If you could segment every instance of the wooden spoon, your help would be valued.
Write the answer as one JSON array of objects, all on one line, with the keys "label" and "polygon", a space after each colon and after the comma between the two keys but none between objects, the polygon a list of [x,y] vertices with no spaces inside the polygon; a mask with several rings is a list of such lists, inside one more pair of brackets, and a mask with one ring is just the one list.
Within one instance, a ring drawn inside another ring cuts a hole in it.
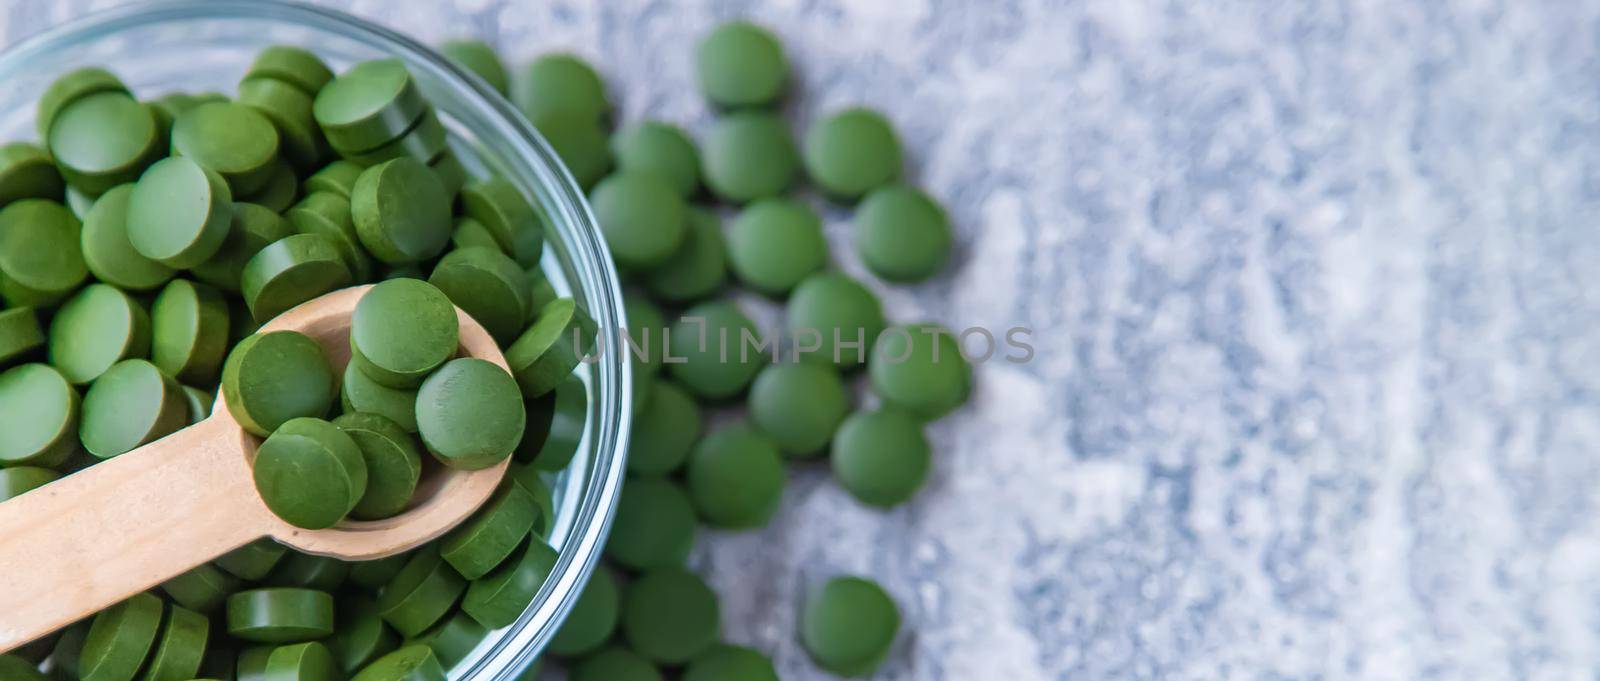
[{"label": "wooden spoon", "polygon": [[[250,467],[260,440],[244,431],[233,418],[219,393],[211,416],[198,424],[0,504],[0,652],[10,650],[88,616],[254,540],[268,536],[301,552],[354,561],[375,559],[400,553],[435,539],[482,506],[503,478],[507,463],[477,472],[441,468],[424,478],[411,507],[398,516],[370,522],[348,520],[324,531],[295,528],[273,515],[256,492]],[[368,287],[362,286],[326,294],[286,312],[262,327],[262,331],[295,330],[320,342],[337,371],[349,361],[349,323],[355,306]],[[458,309],[462,353],[506,366],[499,348],[484,328]]]}]

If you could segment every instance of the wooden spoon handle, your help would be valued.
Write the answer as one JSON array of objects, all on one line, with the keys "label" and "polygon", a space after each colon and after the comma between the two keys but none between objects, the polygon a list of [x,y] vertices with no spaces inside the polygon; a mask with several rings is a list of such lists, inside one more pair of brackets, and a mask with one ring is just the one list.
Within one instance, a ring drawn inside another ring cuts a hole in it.
[{"label": "wooden spoon handle", "polygon": [[266,534],[270,515],[254,489],[237,428],[222,418],[214,418],[0,504],[0,573],[7,581],[0,589],[0,652],[4,652],[83,618]]}]

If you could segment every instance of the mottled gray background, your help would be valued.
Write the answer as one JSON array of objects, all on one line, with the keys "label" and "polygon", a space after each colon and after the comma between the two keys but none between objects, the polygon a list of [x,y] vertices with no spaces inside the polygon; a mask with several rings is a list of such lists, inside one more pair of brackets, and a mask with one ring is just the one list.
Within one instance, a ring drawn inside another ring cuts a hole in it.
[{"label": "mottled gray background", "polygon": [[[914,503],[886,514],[859,507],[818,469],[797,473],[778,523],[762,532],[704,537],[696,559],[723,593],[727,637],[773,652],[785,679],[820,679],[792,637],[795,609],[806,584],[841,571],[878,577],[902,604],[908,625],[881,679],[1322,678],[1593,678],[1600,667],[1600,467],[1596,397],[1600,384],[1600,233],[1600,7],[1594,2],[1438,1],[1258,2],[866,0],[652,1],[461,0],[451,3],[366,0],[349,9],[429,40],[479,34],[519,61],[553,48],[577,50],[602,69],[627,120],[657,115],[703,130],[711,115],[692,89],[691,46],[719,19],[749,15],[783,36],[797,68],[796,123],[849,103],[885,109],[906,139],[911,176],[949,204],[959,231],[959,258],[947,275],[920,287],[881,289],[895,318],[1036,328],[1037,361],[982,366],[973,404],[931,429],[939,448],[932,482]],[[98,3],[48,0],[9,3],[2,35],[14,40]],[[829,225],[843,268],[860,273],[842,213]]]}]

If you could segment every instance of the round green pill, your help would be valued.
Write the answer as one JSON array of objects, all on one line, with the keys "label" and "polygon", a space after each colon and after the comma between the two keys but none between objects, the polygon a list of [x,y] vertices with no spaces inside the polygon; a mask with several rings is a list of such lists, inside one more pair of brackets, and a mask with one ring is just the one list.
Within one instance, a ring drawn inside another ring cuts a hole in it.
[{"label": "round green pill", "polygon": [[84,395],[79,437],[88,452],[101,459],[111,458],[175,432],[189,424],[187,397],[178,383],[148,361],[140,359],[128,359],[115,364],[96,379]]},{"label": "round green pill", "polygon": [[417,412],[419,435],[430,452],[443,463],[453,468],[472,470],[487,468],[509,457],[522,439],[527,414],[516,380],[498,365],[477,358],[461,358],[446,363],[424,381],[418,393]]},{"label": "round green pill", "polygon": [[49,361],[73,384],[87,384],[100,376],[113,365],[124,359],[147,356],[151,348],[151,319],[142,306],[117,288],[104,284],[93,284],[81,290],[64,304],[52,321],[49,332]]},{"label": "round green pill", "polygon": [[512,182],[499,177],[491,177],[465,184],[460,191],[462,211],[470,218],[480,223],[494,239],[500,250],[511,256],[523,267],[535,267],[543,250],[543,233],[537,212]]},{"label": "round green pill", "polygon": [[407,645],[418,644],[428,646],[439,660],[440,664],[448,669],[467,657],[489,634],[489,630],[464,611],[457,611],[427,631],[406,641]]},{"label": "round green pill", "polygon": [[348,434],[329,422],[317,418],[301,417],[284,422],[259,446],[252,468],[257,491],[272,513],[293,526],[308,529],[325,529],[343,520],[363,497],[368,485],[368,472],[362,450]]},{"label": "round green pill", "polygon": [[447,138],[445,129],[431,108],[426,110],[419,120],[408,130],[399,137],[374,149],[357,153],[343,152],[346,158],[361,165],[369,166],[404,157],[427,163],[437,157],[447,149]]},{"label": "round green pill", "polygon": [[378,591],[398,574],[409,561],[411,555],[402,553],[383,558],[353,563],[348,578],[350,582],[373,592]]},{"label": "round green pill", "polygon": [[505,561],[530,532],[540,513],[533,496],[519,485],[509,484],[500,487],[495,494],[477,513],[444,536],[440,544],[440,555],[465,578],[473,580],[485,575]]},{"label": "round green pill", "polygon": [[591,66],[575,55],[563,53],[552,53],[538,57],[516,73],[511,86],[512,100],[528,118],[536,121],[549,114],[572,114],[598,123],[610,115],[611,106],[600,78]]},{"label": "round green pill", "polygon": [[[753,322],[732,301],[712,301],[690,308],[669,329],[666,364],[670,375],[684,387],[698,397],[715,400],[731,398],[748,386],[765,362],[761,351],[755,347],[761,337]],[[672,356],[682,361],[671,361]]]},{"label": "round green pill", "polygon": [[13,466],[5,468],[0,468],[0,501],[5,501],[47,484],[59,478],[60,474],[51,469],[32,466]]},{"label": "round green pill", "polygon": [[530,119],[561,160],[579,186],[587,190],[607,174],[612,164],[606,131],[601,122],[587,114],[561,111],[545,113]]},{"label": "round green pill", "polygon": [[263,586],[295,587],[324,591],[332,593],[342,585],[351,571],[351,564],[338,559],[295,552],[291,552],[286,559],[282,560],[262,582]]},{"label": "round green pill", "polygon": [[813,211],[802,202],[791,199],[767,199],[749,205],[734,220],[727,238],[729,263],[739,279],[752,289],[773,296],[785,295],[805,278],[827,266],[828,248],[821,229],[821,221]]},{"label": "round green pill", "polygon": [[252,77],[240,82],[238,102],[251,108],[271,122],[278,135],[278,144],[283,156],[297,168],[310,169],[323,154],[324,143],[312,112],[312,96],[291,84],[277,79],[262,77]]},{"label": "round green pill", "polygon": [[402,61],[390,58],[359,63],[318,90],[313,105],[314,118],[334,148],[346,153],[356,153],[376,148],[400,136],[422,116],[427,104]]},{"label": "round green pill", "polygon": [[352,517],[363,520],[379,519],[397,515],[409,504],[421,476],[422,466],[421,456],[412,437],[400,426],[386,417],[369,413],[349,413],[336,418],[332,423],[351,438],[360,450],[367,469],[367,484],[365,492],[350,513]]},{"label": "round green pill", "polygon": [[294,234],[294,227],[278,213],[267,207],[253,203],[234,202],[227,236],[216,254],[205,262],[192,268],[190,272],[195,279],[226,292],[239,294],[243,269],[250,259],[268,245]]},{"label": "round green pill", "polygon": [[40,351],[45,347],[46,339],[44,330],[39,323],[37,314],[29,306],[0,310],[0,369],[5,369],[8,365],[42,355]]},{"label": "round green pill", "polygon": [[419,280],[402,278],[385,281],[375,285],[363,295],[352,315],[350,341],[353,361],[372,379],[384,385],[397,388],[413,388],[421,384],[428,375],[456,354],[459,343],[459,323],[455,309],[447,295],[431,284]]},{"label": "round green pill", "polygon": [[85,681],[129,681],[135,677],[156,641],[162,621],[165,608],[163,601],[157,596],[147,593],[139,593],[120,603],[97,614],[91,624],[79,658],[80,680]]},{"label": "round green pill", "polygon": [[627,466],[630,474],[644,476],[658,476],[670,474],[683,465],[700,434],[702,420],[699,406],[688,393],[671,381],[659,380],[653,383],[643,409],[638,412],[632,427]]},{"label": "round green pill", "polygon": [[680,681],[779,681],[778,676],[771,660],[765,655],[751,648],[723,644],[719,644],[693,659],[684,671]]},{"label": "round green pill", "polygon": [[894,602],[877,584],[865,579],[854,577],[838,577],[829,581],[806,601],[800,620],[800,634],[802,644],[816,663],[824,669],[843,676],[864,676],[879,666],[887,655],[899,627],[900,617]]},{"label": "round green pill", "polygon": [[560,629],[551,640],[547,649],[553,655],[569,658],[582,656],[598,649],[609,640],[618,623],[621,600],[621,593],[615,577],[609,570],[602,567],[594,571]]},{"label": "round green pill", "polygon": [[679,248],[665,263],[643,274],[640,278],[642,285],[655,297],[668,303],[689,303],[711,296],[722,288],[727,279],[727,245],[719,218],[714,212],[700,207],[690,207],[687,212],[687,227]]},{"label": "round green pill", "polygon": [[503,346],[509,346],[526,327],[530,293],[528,276],[510,256],[495,248],[474,247],[456,249],[446,254],[435,266],[427,281],[445,294],[454,304],[476,320]]},{"label": "round green pill", "polygon": [[[517,459],[526,461],[535,469],[546,471],[558,471],[566,468],[575,455],[585,428],[588,402],[586,385],[577,376],[569,375],[550,393],[529,402],[529,426],[517,451]],[[544,430],[537,430],[532,426],[545,426]],[[534,410],[549,410],[547,415]]]},{"label": "round green pill", "polygon": [[781,195],[792,185],[800,165],[799,153],[785,121],[775,114],[760,112],[741,112],[721,118],[712,129],[703,146],[702,174],[707,185],[718,197],[733,203],[742,203]]},{"label": "round green pill", "polygon": [[962,354],[959,344],[951,332],[935,324],[914,324],[891,327],[882,334],[874,345],[868,367],[872,388],[886,403],[899,407],[927,419],[939,418],[963,404],[969,395],[971,384],[970,368]]},{"label": "round green pill", "polygon": [[209,642],[210,624],[208,617],[174,604],[167,609],[166,619],[157,645],[141,677],[142,681],[182,681],[194,678],[199,672]]},{"label": "round green pill", "polygon": [[388,264],[402,264],[422,261],[440,254],[448,243],[451,232],[450,201],[438,176],[423,162],[407,157],[392,160],[370,167],[360,175],[352,189],[351,200],[352,216],[362,243],[373,256]]},{"label": "round green pill", "polygon": [[374,261],[363,246],[353,220],[352,207],[346,198],[331,192],[314,192],[305,197],[288,211],[286,216],[296,231],[305,234],[318,234],[329,238],[339,247],[344,263],[357,282],[371,280],[375,267]]},{"label": "round green pill", "polygon": [[854,413],[838,427],[831,450],[831,463],[835,476],[846,490],[863,503],[888,508],[906,501],[920,488],[927,476],[930,458],[930,446],[923,432],[921,421],[913,415],[894,409],[884,409],[879,411]]},{"label": "round green pill", "polygon": [[279,148],[279,134],[272,121],[253,107],[233,102],[214,102],[198,105],[183,112],[173,121],[171,145],[174,155],[186,157],[220,174],[226,180],[234,195],[247,195],[259,190],[270,179]]},{"label": "round green pill", "polygon": [[128,231],[128,208],[134,185],[126,184],[112,188],[97,199],[83,220],[81,235],[81,249],[88,271],[100,280],[126,290],[141,291],[160,287],[174,276],[175,270],[140,253],[133,247]]},{"label": "round green pill", "polygon": [[607,556],[618,565],[636,571],[682,565],[692,548],[695,534],[696,516],[689,497],[677,483],[667,479],[649,478],[630,478],[626,482],[613,519],[612,528],[606,546]]},{"label": "round green pill", "polygon": [[288,548],[268,538],[262,538],[231,551],[213,562],[219,568],[234,576],[244,580],[255,581],[262,579],[279,563],[288,552]]},{"label": "round green pill", "polygon": [[0,146],[0,206],[19,200],[29,198],[39,198],[60,201],[64,195],[64,181],[49,155],[45,150],[31,143],[15,142]]},{"label": "round green pill", "polygon": [[245,79],[266,78],[285,82],[301,90],[308,95],[315,95],[333,78],[333,74],[318,56],[299,46],[268,46],[259,53],[246,72]]},{"label": "round green pill", "polygon": [[52,367],[42,364],[25,364],[0,373],[0,466],[22,466],[29,465],[51,467],[61,465],[76,449],[80,402],[78,394],[64,376]]},{"label": "round green pill", "polygon": [[232,637],[257,643],[289,644],[324,638],[334,631],[334,600],[327,592],[296,588],[264,588],[239,592],[229,597],[226,606],[227,631]]},{"label": "round green pill", "polygon": [[766,29],[746,21],[731,21],[723,24],[701,41],[696,53],[696,69],[701,89],[709,101],[721,107],[732,108],[771,105],[780,97],[788,79],[789,65],[778,39]]},{"label": "round green pill", "polygon": [[246,262],[240,276],[240,288],[252,315],[258,323],[263,323],[300,304],[352,283],[352,275],[346,264],[345,255],[335,240],[319,234],[296,234],[279,240],[264,247]]},{"label": "round green pill", "polygon": [[638,270],[646,270],[667,262],[682,243],[686,229],[686,209],[682,197],[660,176],[648,173],[618,173],[600,182],[590,194],[590,202],[613,257],[622,268]]},{"label": "round green pill", "polygon": [[492,233],[481,222],[469,217],[460,217],[455,220],[451,240],[452,245],[457,249],[470,248],[488,248],[503,253],[504,251]]},{"label": "round green pill", "polygon": [[398,647],[399,637],[386,625],[378,614],[376,603],[364,596],[351,596],[340,600],[337,605],[335,632],[325,643],[337,662],[338,668],[347,673],[353,672]]},{"label": "round green pill", "polygon": [[686,198],[695,194],[699,187],[700,160],[698,151],[686,133],[677,126],[659,121],[645,121],[614,136],[610,145],[618,168],[623,173],[638,173],[653,174],[663,179],[681,196]]},{"label": "round green pill", "polygon": [[766,433],[786,456],[797,458],[811,457],[822,452],[849,410],[849,396],[841,379],[832,367],[817,363],[797,362],[770,365],[759,374],[752,385],[748,401],[750,419],[762,432]]},{"label": "round green pill", "polygon": [[242,198],[246,201],[263,207],[276,214],[287,210],[298,196],[299,182],[294,170],[289,164],[280,159],[271,171],[267,183],[256,192]]},{"label": "round green pill", "polygon": [[350,161],[340,160],[329,163],[306,179],[303,184],[304,193],[308,195],[318,192],[329,192],[337,194],[348,199],[352,193],[355,183],[365,168]]},{"label": "round green pill", "polygon": [[532,602],[557,562],[559,554],[535,535],[525,540],[520,554],[510,559],[490,573],[472,582],[461,604],[462,610],[484,627],[494,629],[509,626],[516,621]]},{"label": "round green pill", "polygon": [[128,200],[127,213],[127,230],[131,244],[141,255],[171,267],[182,269],[200,265],[218,252],[229,234],[232,215],[232,194],[221,176],[187,157],[171,157],[155,163],[138,179]]},{"label": "round green pill", "polygon": [[431,627],[450,611],[467,587],[466,581],[442,559],[436,544],[429,544],[418,550],[390,583],[381,590],[377,603],[380,616],[404,637],[416,636]]},{"label": "round green pill", "polygon": [[269,435],[284,423],[294,418],[322,416],[328,412],[334,397],[335,377],[331,366],[316,341],[298,332],[280,331],[249,336],[234,347],[224,365],[222,377],[224,400],[231,414],[245,430],[261,437]]},{"label": "round green pill", "polygon": [[716,642],[720,634],[720,615],[716,596],[700,577],[681,568],[671,567],[646,573],[627,587],[623,599],[621,629],[630,647],[648,659],[665,665],[681,665],[708,649]]},{"label": "round green pill", "polygon": [[685,479],[688,492],[701,519],[710,526],[733,529],[747,529],[765,525],[776,511],[780,502],[786,474],[778,448],[769,438],[744,423],[734,423],[708,434],[695,448],[689,459]]},{"label": "round green pill", "polygon": [[100,67],[83,67],[64,74],[55,80],[39,98],[36,110],[36,128],[41,138],[46,137],[56,115],[68,105],[88,96],[104,92],[112,92],[130,95],[128,88],[113,74]]},{"label": "round green pill", "polygon": [[350,681],[446,681],[446,671],[430,647],[425,645],[410,645],[383,656],[354,675]]},{"label": "round green pill", "polygon": [[952,247],[951,227],[946,213],[935,201],[919,190],[905,186],[893,185],[872,191],[860,204],[855,214],[855,246],[866,266],[877,276],[893,282],[912,283],[924,280],[938,272],[949,259]]},{"label": "round green pill", "polygon": [[855,200],[872,190],[890,183],[900,176],[902,165],[900,145],[891,125],[882,115],[864,108],[849,108],[820,119],[812,124],[805,136],[803,152],[804,164],[812,180],[830,196],[847,200]]},{"label": "round green pill", "polygon": [[439,51],[456,65],[479,77],[494,90],[503,96],[509,94],[509,75],[495,50],[481,40],[469,39],[447,41],[440,45]]},{"label": "round green pill", "polygon": [[657,668],[642,656],[624,647],[614,646],[587,657],[572,667],[569,673],[570,681],[662,681],[664,677]]},{"label": "round green pill", "polygon": [[345,413],[365,413],[380,416],[392,422],[408,434],[417,432],[416,413],[416,390],[388,387],[373,380],[353,362],[345,368],[341,389],[341,406]]},{"label": "round green pill", "polygon": [[541,309],[536,319],[506,351],[506,360],[525,396],[535,398],[551,391],[571,374],[594,345],[598,328],[587,313],[570,298],[561,298],[551,302]]},{"label": "round green pill", "polygon": [[169,283],[154,300],[150,316],[152,333],[151,360],[158,367],[181,382],[199,384],[214,384],[228,349],[228,309],[222,294],[210,287],[180,279]]},{"label": "round green pill", "polygon": [[300,644],[281,646],[273,650],[268,658],[265,670],[265,681],[342,681],[346,676],[331,652],[323,643],[312,641]]},{"label": "round green pill", "polygon": [[160,588],[179,605],[201,613],[209,613],[222,606],[228,596],[239,590],[240,580],[208,563],[196,567],[163,583]]},{"label": "round green pill", "polygon": [[791,292],[786,309],[786,327],[788,335],[795,340],[797,346],[811,350],[800,354],[801,359],[834,365],[841,369],[853,368],[865,362],[868,352],[887,324],[882,307],[876,296],[860,282],[837,272],[821,272],[807,277]]},{"label": "round green pill", "polygon": [[67,180],[90,195],[97,195],[117,185],[135,180],[148,164],[159,156],[162,136],[152,109],[122,92],[107,91],[86,96],[65,106],[53,119],[46,137],[49,150]]},{"label": "round green pill", "polygon": [[67,208],[58,203],[42,199],[24,199],[0,209],[0,297],[10,306],[48,307],[56,304],[76,290],[88,275],[80,244],[80,223]]}]

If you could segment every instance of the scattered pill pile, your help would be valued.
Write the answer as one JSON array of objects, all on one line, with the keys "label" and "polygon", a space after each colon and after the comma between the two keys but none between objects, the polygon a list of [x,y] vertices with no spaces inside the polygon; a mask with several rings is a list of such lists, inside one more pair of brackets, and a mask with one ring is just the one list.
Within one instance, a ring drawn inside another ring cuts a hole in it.
[{"label": "scattered pill pile", "polygon": [[[361,62],[336,77],[316,55],[294,47],[264,50],[239,84],[237,96],[172,94],[141,102],[111,72],[91,67],[62,76],[39,101],[40,144],[0,146],[0,502],[205,419],[217,388],[241,425],[262,439],[254,466],[257,489],[274,513],[300,528],[393,516],[408,507],[430,460],[468,470],[516,457],[507,480],[480,512],[440,540],[406,555],[356,564],[297,553],[268,540],[253,543],[0,659],[0,678],[100,681],[227,679],[439,680],[485,637],[518,618],[554,565],[552,496],[545,477],[570,463],[582,431],[587,389],[573,372],[599,330],[572,300],[558,297],[537,266],[544,245],[539,216],[509,181],[469,177],[448,147],[443,127],[399,61]],[[765,653],[723,641],[717,595],[685,565],[699,524],[728,531],[764,527],[778,510],[789,466],[827,457],[841,486],[864,504],[889,508],[914,496],[931,463],[923,425],[965,402],[972,378],[953,337],[935,324],[891,325],[868,286],[832,268],[818,215],[800,193],[803,176],[827,200],[855,207],[855,253],[877,278],[909,284],[935,275],[949,258],[952,237],[945,212],[921,190],[899,183],[903,160],[893,127],[876,112],[849,108],[816,121],[798,146],[779,110],[791,70],[778,40],[761,26],[732,21],[700,43],[696,63],[702,92],[721,114],[699,145],[674,124],[645,120],[613,129],[613,109],[600,76],[578,57],[552,53],[510,73],[488,45],[471,40],[443,44],[442,52],[512,100],[540,130],[585,190],[625,282],[636,396],[628,474],[602,567],[547,650],[576,681],[759,681],[778,677]],[[797,636],[818,666],[841,675],[869,675],[885,658],[900,626],[897,605],[867,578],[839,576],[807,595]],[[375,280],[352,319],[350,364],[339,372],[314,340],[293,332],[254,333],[259,324],[321,293]],[[775,361],[740,344],[763,334],[727,294],[736,286],[786,304],[785,336],[804,347],[797,361]],[[511,374],[486,361],[455,358],[458,326],[451,304],[470,314],[503,346]],[[855,410],[850,382],[863,372],[880,406]],[[745,412],[706,432],[706,419],[743,400]]]},{"label": "scattered pill pile", "polygon": [[[865,505],[888,508],[910,500],[926,479],[932,453],[922,427],[965,402],[972,378],[953,335],[934,324],[891,325],[869,286],[832,268],[821,219],[800,191],[803,177],[827,202],[854,207],[856,253],[869,272],[888,282],[917,283],[938,273],[950,257],[952,233],[943,209],[922,191],[899,182],[904,161],[892,125],[876,112],[852,107],[815,121],[799,146],[779,110],[791,73],[781,45],[769,31],[744,21],[718,27],[699,46],[696,63],[701,90],[720,114],[698,146],[682,127],[653,119],[613,126],[613,108],[597,71],[570,54],[545,55],[510,76],[486,45],[473,41],[450,43],[444,52],[512,99],[549,140],[584,188],[625,283],[636,400],[627,476],[607,547],[607,567],[597,572],[547,652],[577,681],[765,681],[778,676],[763,652],[722,641],[717,597],[701,578],[683,568],[700,524],[725,531],[764,527],[779,509],[789,466],[827,458],[841,486]],[[881,587],[861,577],[841,576],[815,588],[802,608],[798,639],[819,667],[843,676],[869,676],[885,659],[900,627],[899,610]],[[782,336],[809,351],[774,362],[770,352],[742,352],[743,338],[760,344],[762,333],[728,293],[740,288],[786,306]],[[863,370],[880,407],[856,409],[851,383]],[[719,426],[704,430],[714,413]]]},{"label": "scattered pill pile", "polygon": [[[0,150],[0,502],[100,461],[118,456],[208,417],[216,389],[241,427],[261,439],[252,465],[256,489],[271,511],[293,526],[311,529],[399,515],[413,504],[431,466],[478,470],[515,457],[506,479],[481,510],[437,541],[407,554],[359,564],[298,553],[269,540],[257,541],[0,659],[0,680],[185,681],[191,679],[437,681],[483,639],[521,616],[556,563],[556,551],[546,542],[555,514],[547,479],[573,458],[583,426],[586,392],[574,370],[595,339],[596,326],[571,299],[558,297],[538,267],[545,227],[519,189],[499,177],[469,178],[447,145],[442,126],[404,67],[395,59],[359,63],[338,76],[303,48],[275,47],[262,51],[239,84],[237,96],[172,94],[141,102],[112,72],[90,67],[61,76],[38,103],[42,146],[18,142]],[[261,323],[324,292],[374,281],[352,312],[348,365],[338,369],[318,341],[294,331],[256,332]],[[459,357],[459,306],[506,348],[508,370],[482,359]]]}]

